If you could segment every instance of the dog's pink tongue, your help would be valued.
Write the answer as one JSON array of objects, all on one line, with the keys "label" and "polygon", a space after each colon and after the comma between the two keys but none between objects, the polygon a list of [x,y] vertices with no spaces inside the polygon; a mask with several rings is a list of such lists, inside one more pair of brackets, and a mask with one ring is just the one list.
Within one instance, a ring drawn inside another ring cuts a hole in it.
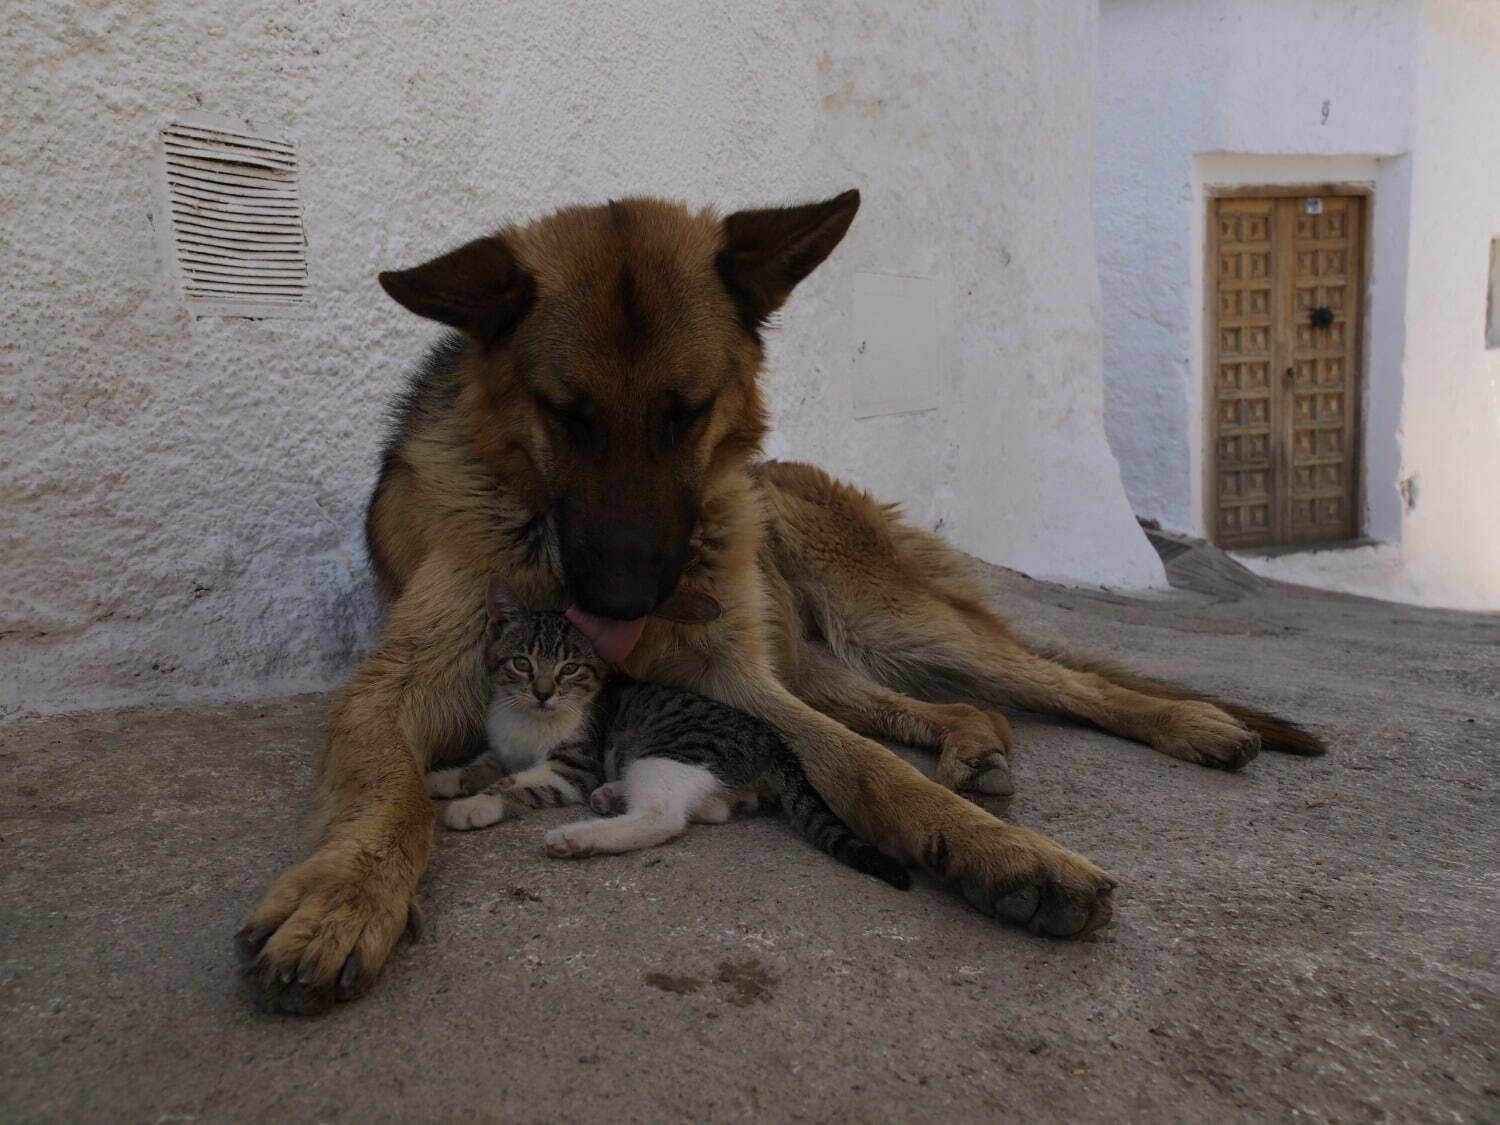
[{"label": "dog's pink tongue", "polygon": [[570,622],[591,641],[601,659],[609,663],[620,663],[626,659],[639,641],[646,624],[646,617],[629,620],[621,620],[591,615],[574,604],[566,610],[565,615]]}]

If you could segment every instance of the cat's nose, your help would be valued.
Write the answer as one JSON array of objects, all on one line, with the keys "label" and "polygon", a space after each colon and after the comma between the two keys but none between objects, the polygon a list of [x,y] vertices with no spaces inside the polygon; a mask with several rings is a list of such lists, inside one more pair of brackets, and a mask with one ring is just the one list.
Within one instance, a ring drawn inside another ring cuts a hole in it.
[{"label": "cat's nose", "polygon": [[532,691],[539,704],[544,704],[555,692],[555,684],[549,680],[547,681],[537,681],[532,686]]}]

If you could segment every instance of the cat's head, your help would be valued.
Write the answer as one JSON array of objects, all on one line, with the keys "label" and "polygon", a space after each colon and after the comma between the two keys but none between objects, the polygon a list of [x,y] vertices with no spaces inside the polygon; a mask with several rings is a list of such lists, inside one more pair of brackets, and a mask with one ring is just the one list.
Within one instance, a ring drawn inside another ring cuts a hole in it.
[{"label": "cat's head", "polygon": [[496,576],[491,576],[486,601],[489,629],[488,656],[494,703],[531,715],[573,715],[589,707],[602,684],[608,669],[589,641],[569,623],[562,612],[530,608]]}]

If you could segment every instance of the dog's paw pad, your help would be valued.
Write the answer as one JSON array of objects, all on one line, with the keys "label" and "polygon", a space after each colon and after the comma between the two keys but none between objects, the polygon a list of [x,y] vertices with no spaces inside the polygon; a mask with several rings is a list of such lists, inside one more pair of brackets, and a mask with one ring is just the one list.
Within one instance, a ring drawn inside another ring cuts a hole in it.
[{"label": "dog's paw pad", "polygon": [[996,752],[967,763],[972,771],[961,787],[965,791],[996,797],[1008,797],[1015,793],[1015,785],[1008,758],[1002,753]]}]

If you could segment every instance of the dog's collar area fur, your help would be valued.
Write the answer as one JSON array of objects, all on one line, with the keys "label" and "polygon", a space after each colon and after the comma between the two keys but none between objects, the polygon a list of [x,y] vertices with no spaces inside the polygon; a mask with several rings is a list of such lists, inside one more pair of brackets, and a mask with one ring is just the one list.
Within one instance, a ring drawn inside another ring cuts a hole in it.
[{"label": "dog's collar area fur", "polygon": [[706,624],[721,618],[723,611],[722,603],[707,591],[686,584],[679,584],[676,590],[654,609],[649,616],[682,624]]}]

